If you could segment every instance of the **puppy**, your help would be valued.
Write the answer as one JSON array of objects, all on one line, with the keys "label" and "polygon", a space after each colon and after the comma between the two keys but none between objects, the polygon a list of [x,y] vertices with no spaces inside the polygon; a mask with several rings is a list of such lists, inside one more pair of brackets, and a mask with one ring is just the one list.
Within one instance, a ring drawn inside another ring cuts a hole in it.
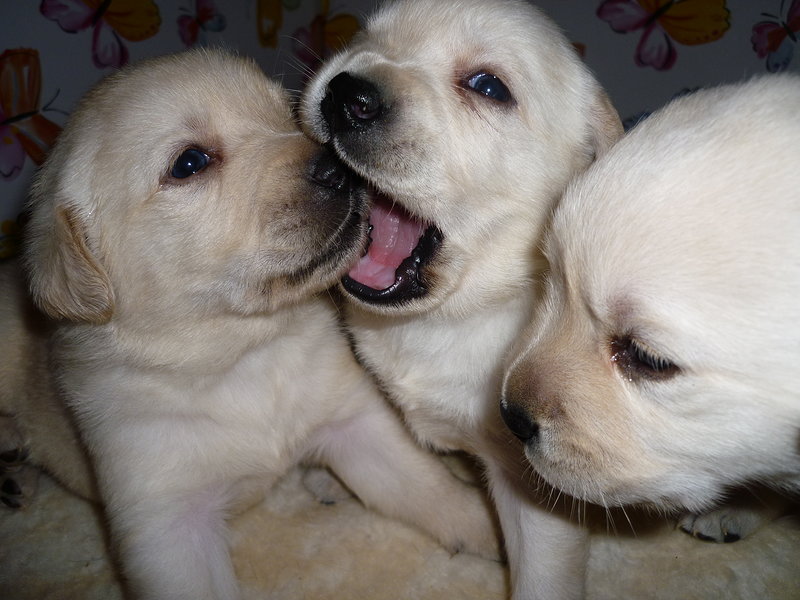
[{"label": "puppy", "polygon": [[701,512],[725,496],[727,486],[760,483],[785,491],[800,488],[800,378],[795,367],[800,359],[800,195],[800,147],[800,78],[785,74],[701,91],[673,102],[641,124],[571,185],[557,211],[545,247],[550,266],[543,309],[537,314],[503,382],[502,413],[511,430],[526,442],[526,453],[533,467],[550,483],[579,498],[609,506],[642,503]]},{"label": "puppy", "polygon": [[619,119],[602,90],[554,24],[528,3],[503,0],[412,0],[384,5],[371,19],[351,47],[325,64],[308,86],[300,111],[309,135],[329,145],[344,162],[373,185],[371,244],[340,285],[347,299],[346,320],[361,361],[375,374],[420,441],[438,449],[475,452],[485,462],[505,538],[515,598],[578,597],[582,594],[585,532],[545,506],[527,485],[522,449],[507,438],[497,409],[504,358],[510,344],[529,318],[535,298],[533,281],[539,267],[535,253],[544,222],[568,180],[614,142],[622,132]]},{"label": "puppy", "polygon": [[357,257],[367,238],[366,196],[331,156],[302,135],[293,120],[286,95],[250,61],[219,52],[197,51],[154,60],[115,74],[86,96],[72,117],[34,184],[30,236],[25,256],[35,301],[49,315],[62,321],[51,342],[59,381],[93,461],[112,536],[134,597],[152,599],[232,599],[239,595],[226,543],[225,516],[255,500],[291,466],[305,459],[327,464],[368,505],[427,530],[449,548],[493,554],[497,540],[481,493],[457,481],[437,458],[418,447],[354,359],[330,303],[319,296]]}]

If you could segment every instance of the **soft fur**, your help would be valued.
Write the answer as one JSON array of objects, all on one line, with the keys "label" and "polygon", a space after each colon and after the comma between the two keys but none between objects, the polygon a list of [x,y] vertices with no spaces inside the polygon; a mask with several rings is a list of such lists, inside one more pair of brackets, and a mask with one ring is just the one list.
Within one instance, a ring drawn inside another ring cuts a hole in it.
[{"label": "soft fur", "polygon": [[[338,279],[366,241],[365,196],[330,156],[297,130],[284,92],[251,62],[218,52],[197,51],[154,60],[111,76],[81,101],[34,184],[29,243],[25,255],[35,301],[61,323],[53,340],[55,371],[92,458],[115,546],[134,597],[156,599],[231,599],[239,596],[228,550],[226,516],[253,501],[290,467],[305,459],[327,463],[367,505],[422,527],[449,547],[494,555],[497,540],[481,494],[454,478],[438,459],[418,447],[354,360],[329,302],[316,295]],[[207,166],[195,154],[196,173],[186,177],[185,151],[192,147],[208,157]]]},{"label": "soft fur", "polygon": [[47,361],[47,346],[53,323],[35,308],[28,294],[18,259],[0,262],[0,325],[4,346],[9,350],[0,362],[0,475],[2,482],[0,489],[0,500],[11,508],[24,508],[35,492],[39,468],[44,468],[70,490],[86,499],[97,499],[92,473],[85,450],[81,445],[71,417],[64,404],[58,400],[56,385]]},{"label": "soft fur", "polygon": [[790,491],[800,488],[800,376],[796,367],[800,358],[800,145],[800,77],[773,76],[698,92],[675,101],[644,121],[570,187],[556,214],[545,248],[550,264],[545,301],[505,379],[503,404],[508,423],[527,440],[526,451],[532,465],[547,481],[580,498],[610,506],[642,502],[701,511],[725,495],[727,486],[759,483]]},{"label": "soft fur", "polygon": [[[388,4],[378,11],[349,49],[331,59],[312,80],[303,99],[301,115],[310,134],[333,148],[343,161],[372,184],[380,214],[373,210],[372,246],[357,268],[382,270],[379,255],[416,242],[413,233],[425,232],[412,256],[390,271],[387,287],[366,289],[353,269],[342,284],[348,301],[346,319],[360,358],[377,377],[421,441],[435,448],[473,451],[484,459],[506,540],[515,598],[573,598],[582,595],[586,534],[556,510],[541,505],[541,498],[528,486],[522,451],[499,423],[498,401],[504,358],[510,344],[529,317],[535,298],[533,282],[538,266],[536,248],[546,218],[570,177],[583,169],[621,135],[619,119],[595,80],[554,24],[528,3],[504,0],[410,0]],[[400,223],[396,248],[380,230],[393,230],[392,219]]]}]

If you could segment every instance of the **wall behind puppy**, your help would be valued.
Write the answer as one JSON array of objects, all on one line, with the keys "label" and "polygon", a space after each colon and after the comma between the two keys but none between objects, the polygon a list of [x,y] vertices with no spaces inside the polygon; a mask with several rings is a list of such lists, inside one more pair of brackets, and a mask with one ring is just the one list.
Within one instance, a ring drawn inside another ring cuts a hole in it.
[{"label": "wall behind puppy", "polygon": [[[30,179],[78,99],[97,80],[127,62],[199,45],[223,45],[254,57],[268,73],[280,79],[291,90],[301,90],[305,77],[320,59],[352,36],[365,14],[371,12],[379,0],[22,0],[0,0],[0,259],[17,252],[22,209]],[[539,0],[534,2],[558,22],[608,91],[621,116],[630,123],[681,92],[765,72],[785,70],[800,71],[800,58],[792,59],[800,32],[800,0]]]}]

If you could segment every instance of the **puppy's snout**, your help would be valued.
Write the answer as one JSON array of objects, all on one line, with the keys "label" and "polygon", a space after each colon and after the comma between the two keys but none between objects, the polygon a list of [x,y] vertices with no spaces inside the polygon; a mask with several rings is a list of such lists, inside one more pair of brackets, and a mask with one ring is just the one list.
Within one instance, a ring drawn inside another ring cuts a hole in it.
[{"label": "puppy's snout", "polygon": [[501,415],[506,425],[512,433],[524,443],[534,442],[538,438],[539,430],[539,426],[524,407],[521,406],[508,398],[508,396],[504,396],[500,404]]},{"label": "puppy's snout", "polygon": [[309,176],[312,181],[317,184],[324,187],[333,189],[338,191],[344,189],[349,183],[350,176],[348,171],[329,150],[323,149],[311,160],[309,171]]},{"label": "puppy's snout", "polygon": [[500,407],[502,419],[511,432],[524,443],[528,444],[537,442],[540,434],[540,427],[537,419],[538,413],[535,409],[539,400],[535,387],[536,376],[532,371],[531,365],[523,361],[515,366],[508,374],[504,386]]},{"label": "puppy's snout", "polygon": [[380,90],[372,83],[365,79],[355,77],[346,72],[342,72],[336,76],[329,82],[326,95],[321,102],[321,112],[333,132],[365,128],[378,119],[383,114],[384,106]]}]

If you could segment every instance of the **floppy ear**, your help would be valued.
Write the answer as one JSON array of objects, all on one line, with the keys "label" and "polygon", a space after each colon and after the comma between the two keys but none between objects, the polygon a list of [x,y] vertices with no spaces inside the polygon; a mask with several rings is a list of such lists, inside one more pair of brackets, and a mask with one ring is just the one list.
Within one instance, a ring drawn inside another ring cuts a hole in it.
[{"label": "floppy ear", "polygon": [[624,132],[621,120],[605,91],[597,90],[594,102],[590,111],[589,121],[591,129],[592,146],[596,157],[602,155],[621,138]]},{"label": "floppy ear", "polygon": [[62,205],[56,205],[49,215],[35,215],[34,219],[49,219],[53,222],[48,224],[37,223],[40,227],[33,233],[26,251],[26,258],[32,294],[37,305],[47,314],[55,318],[99,324],[107,322],[111,317],[114,307],[114,294],[108,274],[88,247],[84,225],[75,209]]}]

